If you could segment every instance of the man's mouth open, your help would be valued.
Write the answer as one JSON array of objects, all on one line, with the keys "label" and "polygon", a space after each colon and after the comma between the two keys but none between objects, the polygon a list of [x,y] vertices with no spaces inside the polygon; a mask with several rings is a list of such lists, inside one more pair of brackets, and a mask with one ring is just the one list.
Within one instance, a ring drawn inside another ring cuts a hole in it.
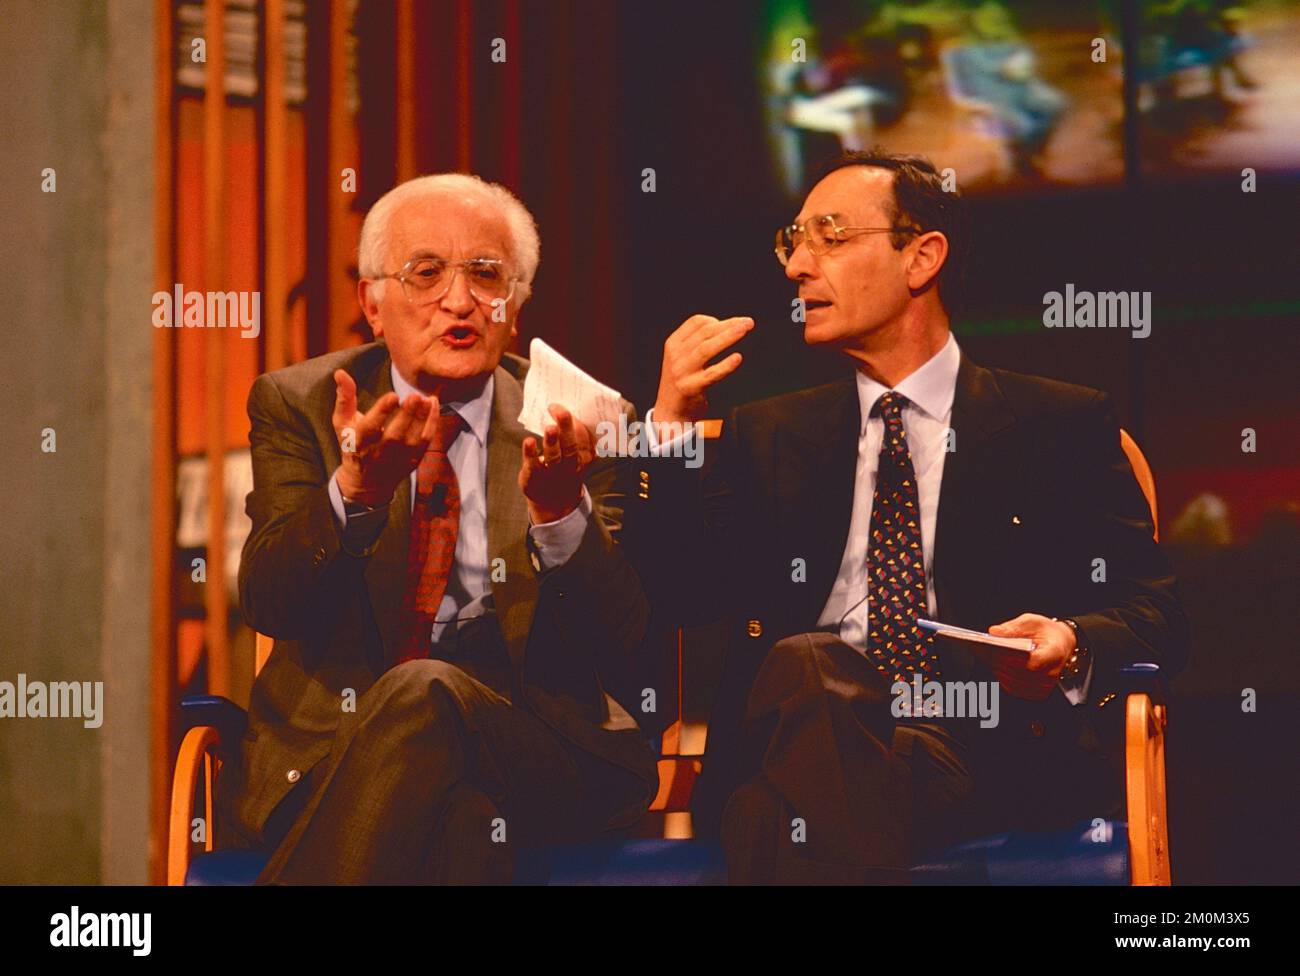
[{"label": "man's mouth open", "polygon": [[445,330],[440,338],[443,343],[454,349],[462,349],[469,348],[476,344],[479,338],[478,332],[472,326],[452,326]]},{"label": "man's mouth open", "polygon": [[804,299],[805,314],[810,315],[815,312],[830,308],[832,303],[826,300],[812,299]]}]

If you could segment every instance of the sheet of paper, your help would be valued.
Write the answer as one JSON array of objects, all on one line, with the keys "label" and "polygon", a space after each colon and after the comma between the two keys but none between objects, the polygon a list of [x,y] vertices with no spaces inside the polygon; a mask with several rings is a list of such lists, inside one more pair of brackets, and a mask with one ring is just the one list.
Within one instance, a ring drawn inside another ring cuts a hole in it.
[{"label": "sheet of paper", "polygon": [[1008,638],[996,637],[985,632],[976,631],[924,619],[918,619],[917,624],[922,628],[933,631],[937,637],[941,637],[998,647],[1005,649],[1026,652],[1032,651],[1036,646],[1035,642],[1028,638]]},{"label": "sheet of paper", "polygon": [[525,379],[522,410],[517,420],[533,434],[542,434],[547,423],[554,423],[547,407],[553,403],[563,405],[595,433],[602,420],[619,425],[621,396],[619,392],[595,380],[540,339],[535,337],[531,342],[529,351],[530,367]]}]

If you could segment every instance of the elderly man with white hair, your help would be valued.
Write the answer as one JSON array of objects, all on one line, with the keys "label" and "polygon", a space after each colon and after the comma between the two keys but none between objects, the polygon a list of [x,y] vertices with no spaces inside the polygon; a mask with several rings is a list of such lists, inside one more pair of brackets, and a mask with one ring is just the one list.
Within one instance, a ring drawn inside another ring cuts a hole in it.
[{"label": "elderly man with white hair", "polygon": [[630,714],[607,691],[601,675],[637,654],[650,615],[645,595],[614,537],[622,520],[622,463],[594,456],[591,433],[559,403],[549,408],[554,421],[535,438],[518,423],[527,361],[506,352],[539,263],[539,238],[532,216],[508,190],[466,174],[440,174],[404,182],[375,203],[364,222],[359,249],[359,301],[378,341],[327,355],[258,377],[248,399],[255,484],[246,504],[252,522],[239,573],[241,604],[250,626],[275,638],[275,648],[253,687],[247,734],[228,758],[218,786],[220,844],[270,852],[260,882],[298,883],[507,881],[521,851],[634,824],[657,788],[654,755]]}]

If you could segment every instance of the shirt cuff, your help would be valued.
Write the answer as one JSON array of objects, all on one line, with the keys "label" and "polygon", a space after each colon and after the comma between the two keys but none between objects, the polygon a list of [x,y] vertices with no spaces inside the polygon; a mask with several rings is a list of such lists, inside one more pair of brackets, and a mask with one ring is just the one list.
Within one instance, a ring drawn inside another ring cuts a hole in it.
[{"label": "shirt cuff", "polygon": [[530,526],[528,531],[544,570],[553,569],[566,563],[578,549],[585,533],[587,520],[593,509],[592,501],[584,484],[579,506],[559,520]]},{"label": "shirt cuff", "polygon": [[1084,704],[1087,700],[1096,658],[1090,654],[1086,671],[1081,675],[1076,675],[1072,680],[1061,679],[1059,685],[1068,702],[1075,706]]},{"label": "shirt cuff", "polygon": [[677,445],[684,445],[687,439],[698,435],[698,428],[692,424],[686,424],[682,433],[674,437],[664,444],[660,444],[653,415],[653,407],[647,412],[645,425],[646,431],[646,442],[650,457],[666,456],[678,456],[682,455],[682,449]]},{"label": "shirt cuff", "polygon": [[341,492],[337,480],[337,468],[328,483],[328,491],[331,505],[341,527],[347,527],[347,516]]}]

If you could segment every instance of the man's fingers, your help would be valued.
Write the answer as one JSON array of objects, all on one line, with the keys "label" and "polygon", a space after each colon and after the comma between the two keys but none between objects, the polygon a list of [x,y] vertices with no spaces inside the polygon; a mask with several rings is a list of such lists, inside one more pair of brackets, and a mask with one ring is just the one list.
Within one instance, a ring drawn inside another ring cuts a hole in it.
[{"label": "man's fingers", "polygon": [[396,393],[390,392],[378,399],[356,424],[359,438],[372,440],[377,438],[383,431],[387,423],[400,404],[400,399]]},{"label": "man's fingers", "polygon": [[410,394],[401,404],[391,420],[384,429],[383,436],[385,440],[406,442],[409,434],[413,428],[417,430],[422,427],[425,417],[420,414],[420,403],[428,403],[423,398],[416,394]]},{"label": "man's fingers", "polygon": [[566,408],[559,404],[551,404],[548,409],[557,422],[559,447],[561,456],[568,458],[578,456],[578,445],[574,419],[572,415]]},{"label": "man's fingers", "polygon": [[737,342],[752,330],[754,323],[751,317],[735,317],[723,321],[714,326],[708,326],[700,330],[694,344],[693,357],[697,365],[702,366],[723,350]]},{"label": "man's fingers", "polygon": [[736,370],[741,364],[743,360],[743,355],[737,352],[730,355],[697,374],[697,378],[693,386],[698,383],[699,391],[716,383]]},{"label": "man's fingers", "polygon": [[536,437],[529,436],[523,440],[522,447],[523,463],[529,471],[536,469],[541,464],[540,451]]},{"label": "man's fingers", "polygon": [[1029,613],[1022,613],[1016,617],[990,627],[988,632],[997,636],[1012,636],[1027,635],[1034,632],[1036,623],[1041,620],[1040,615]]},{"label": "man's fingers", "polygon": [[673,338],[684,344],[688,342],[702,329],[716,321],[714,317],[703,314],[697,314],[691,316],[683,322],[673,334]]},{"label": "man's fingers", "polygon": [[356,383],[344,369],[337,369],[333,375],[336,385],[336,401],[334,410],[335,426],[341,427],[350,423],[356,412]]},{"label": "man's fingers", "polygon": [[544,433],[543,446],[543,464],[549,465],[558,462],[561,458],[561,451],[558,428],[553,425],[548,425]]},{"label": "man's fingers", "polygon": [[440,414],[440,404],[437,396],[431,396],[428,401],[429,409],[422,428],[419,434],[419,443],[427,446],[433,439]]},{"label": "man's fingers", "polygon": [[723,319],[710,319],[703,323],[694,335],[695,344],[706,341],[720,334],[729,332],[736,328],[747,324],[752,325],[753,321],[750,316],[734,316]]}]

